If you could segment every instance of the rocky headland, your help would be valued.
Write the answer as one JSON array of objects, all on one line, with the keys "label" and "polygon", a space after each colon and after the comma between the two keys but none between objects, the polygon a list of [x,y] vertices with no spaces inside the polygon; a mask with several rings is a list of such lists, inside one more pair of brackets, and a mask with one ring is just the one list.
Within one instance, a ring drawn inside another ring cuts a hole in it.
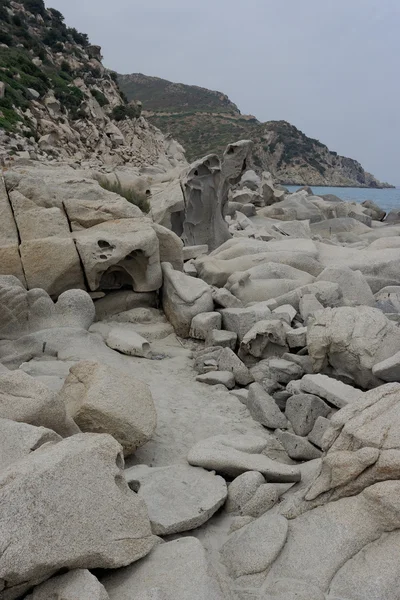
[{"label": "rocky headland", "polygon": [[[222,155],[210,154],[188,165],[181,146],[148,123],[136,106],[125,104],[113,79],[104,71],[97,83],[120,108],[115,112],[89,99],[90,81],[82,72],[82,88],[89,111],[76,120],[62,99],[56,99],[54,84],[26,108],[11,104],[2,118],[20,117],[3,134],[3,171],[0,183],[0,564],[0,600],[400,600],[398,580],[400,461],[400,212],[386,213],[371,202],[349,203],[331,195],[319,197],[305,187],[292,195],[277,185],[271,173],[250,169],[253,143],[244,139],[228,144]],[[38,0],[4,3],[11,23],[21,12],[40,38],[63,16],[31,12]],[[78,49],[85,69],[101,50],[81,38],[77,46],[68,30],[61,46]],[[25,137],[28,121],[33,123],[38,135]],[[3,98],[15,94],[7,78]],[[47,58],[62,59],[61,49]]]},{"label": "rocky headland", "polygon": [[341,156],[316,139],[309,137],[293,125],[285,121],[270,121],[263,123],[252,115],[243,115],[238,108],[225,94],[200,87],[171,82],[160,78],[135,73],[127,75],[118,75],[118,81],[127,98],[142,101],[144,109],[143,113],[150,122],[165,133],[171,135],[185,147],[189,160],[195,160],[209,153],[222,154],[227,144],[235,139],[252,139],[254,144],[250,157],[251,167],[260,173],[264,170],[270,171],[277,183],[285,185],[296,185],[380,188],[394,187],[377,179],[371,174],[364,170],[360,163],[353,159]]}]

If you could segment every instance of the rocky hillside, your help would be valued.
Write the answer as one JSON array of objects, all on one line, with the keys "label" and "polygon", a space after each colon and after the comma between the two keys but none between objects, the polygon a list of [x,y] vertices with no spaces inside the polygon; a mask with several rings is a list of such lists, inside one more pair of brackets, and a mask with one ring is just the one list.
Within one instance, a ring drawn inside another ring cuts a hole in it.
[{"label": "rocky hillside", "polygon": [[194,160],[209,153],[221,154],[228,143],[238,139],[252,139],[254,143],[253,163],[256,168],[270,171],[277,181],[284,184],[374,187],[388,187],[362,168],[357,161],[339,155],[317,140],[308,137],[292,125],[284,121],[260,123],[254,116],[241,114],[236,105],[224,94],[195,86],[177,84],[161,79],[140,74],[119,75],[118,80],[121,88],[129,99],[143,102],[144,113],[151,123],[175,137],[186,148],[188,160]]},{"label": "rocky hillside", "polygon": [[101,61],[101,48],[90,44],[87,35],[67,26],[61,13],[54,9],[46,9],[42,0],[0,0],[0,158],[4,164],[13,155],[21,158],[48,159],[70,159],[80,163],[89,159],[94,164],[118,165],[127,163],[139,166],[144,164],[169,163],[173,166],[184,161],[183,151],[178,145],[166,140],[162,134],[141,117],[140,103],[128,103],[118,88],[116,73],[105,70]]}]

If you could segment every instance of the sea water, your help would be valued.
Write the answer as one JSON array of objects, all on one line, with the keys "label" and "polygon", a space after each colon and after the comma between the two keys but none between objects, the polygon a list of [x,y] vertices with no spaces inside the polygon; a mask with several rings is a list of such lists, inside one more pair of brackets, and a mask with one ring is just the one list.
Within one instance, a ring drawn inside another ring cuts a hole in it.
[{"label": "sea water", "polygon": [[[333,194],[346,201],[355,201],[360,203],[366,200],[372,200],[385,211],[396,210],[400,210],[400,188],[377,189],[373,188],[330,187],[324,187],[312,186],[313,193],[320,196],[326,194]],[[298,186],[285,186],[291,192],[293,192],[300,188]]]}]

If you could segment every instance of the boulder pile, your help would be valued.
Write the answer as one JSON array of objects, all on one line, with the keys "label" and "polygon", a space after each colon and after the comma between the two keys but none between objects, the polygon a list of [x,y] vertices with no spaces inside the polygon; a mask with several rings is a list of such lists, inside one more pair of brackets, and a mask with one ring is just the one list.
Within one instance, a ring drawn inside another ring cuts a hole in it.
[{"label": "boulder pile", "polygon": [[184,169],[178,177],[153,178],[149,184],[151,211],[146,215],[134,204],[100,186],[94,173],[63,165],[17,166],[5,173],[0,192],[0,575],[0,599],[139,600],[400,600],[397,554],[400,537],[400,227],[371,202],[347,203],[334,196],[317,197],[307,188],[292,194],[275,186],[270,175],[249,170],[250,141],[229,144],[222,160],[212,154]]}]

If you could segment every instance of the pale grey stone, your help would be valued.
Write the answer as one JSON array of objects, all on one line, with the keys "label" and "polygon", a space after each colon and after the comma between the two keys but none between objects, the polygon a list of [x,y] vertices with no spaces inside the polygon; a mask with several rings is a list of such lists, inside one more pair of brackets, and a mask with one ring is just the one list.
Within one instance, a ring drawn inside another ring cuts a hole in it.
[{"label": "pale grey stone", "polygon": [[268,439],[247,435],[225,435],[215,436],[199,442],[191,449],[188,455],[188,462],[193,465],[202,467],[234,478],[247,471],[258,471],[265,476],[268,481],[283,482],[299,481],[301,477],[300,471],[295,467],[278,462],[262,454],[268,448]]},{"label": "pale grey stone", "polygon": [[131,284],[135,292],[147,292],[160,289],[162,282],[162,278],[158,238],[149,220],[145,218],[135,218],[104,222],[91,228],[73,232],[74,238],[83,266],[90,290],[94,291],[98,289],[114,289],[126,283]]},{"label": "pale grey stone", "polygon": [[218,366],[219,370],[224,371],[228,371],[232,372],[235,378],[236,384],[246,386],[254,381],[254,379],[248,368],[246,366],[236,355],[230,348],[223,348],[219,355],[218,360]]},{"label": "pale grey stone", "polygon": [[249,388],[249,392],[246,405],[250,413],[254,419],[270,429],[283,428],[287,427],[287,420],[284,414],[280,410],[273,398],[265,392],[262,386],[258,383],[252,383]]},{"label": "pale grey stone", "polygon": [[283,445],[290,458],[301,461],[306,461],[318,458],[322,455],[322,452],[316,448],[305,438],[286,431],[277,430],[275,433],[278,439]]},{"label": "pale grey stone", "polygon": [[329,419],[319,416],[316,420],[314,426],[312,430],[308,435],[308,440],[313,444],[319,448],[323,450],[323,438],[325,433],[329,427],[330,423]]},{"label": "pale grey stone", "polygon": [[47,387],[21,370],[0,374],[0,418],[8,419],[50,429],[62,436],[66,436],[79,433],[79,429],[71,418],[67,414],[63,401]]},{"label": "pale grey stone", "polygon": [[300,379],[304,373],[304,372],[300,365],[294,363],[281,358],[279,359],[270,359],[268,367],[269,369],[270,377],[275,380],[282,384],[287,384],[293,380]]},{"label": "pale grey stone", "polygon": [[37,427],[24,423],[20,423],[6,419],[0,419],[0,471],[4,470],[8,466],[35,451],[45,444],[50,443],[57,443],[63,439],[52,430],[41,427]]},{"label": "pale grey stone", "polygon": [[224,385],[227,389],[233,389],[235,386],[235,378],[232,372],[226,371],[212,371],[196,376],[196,381],[210,385],[216,385],[220,384]]},{"label": "pale grey stone", "polygon": [[273,318],[265,320],[260,320],[243,336],[240,348],[241,352],[243,352],[257,358],[266,358],[270,356],[279,356],[288,350],[286,342],[286,338],[290,325],[281,319]]},{"label": "pale grey stone", "polygon": [[222,288],[212,287],[212,294],[214,302],[218,305],[224,308],[239,308],[243,306],[241,301],[228,290],[226,288]]},{"label": "pale grey stone", "polygon": [[370,389],[379,385],[382,381],[373,374],[372,367],[400,351],[400,329],[395,323],[387,319],[381,311],[367,306],[343,307],[319,311],[316,319],[311,323],[307,335],[307,343],[309,354],[313,363],[314,372],[321,372],[328,364],[343,377],[350,378],[357,385],[365,389]]},{"label": "pale grey stone", "polygon": [[140,293],[129,290],[121,290],[108,293],[105,297],[95,301],[96,318],[97,322],[103,320],[113,315],[121,313],[139,307],[157,307],[157,297],[155,292],[144,292]]},{"label": "pale grey stone", "polygon": [[286,404],[285,416],[289,419],[295,433],[300,436],[306,436],[310,433],[319,417],[326,417],[332,410],[319,397],[311,394],[297,394],[290,397]]},{"label": "pale grey stone", "polygon": [[341,408],[363,396],[363,392],[353,387],[342,382],[322,374],[306,374],[300,381],[300,387],[302,392],[319,396],[337,408]]},{"label": "pale grey stone", "polygon": [[66,408],[68,414],[77,424],[82,431],[96,433],[110,433],[122,446],[126,456],[133,453],[151,438],[156,428],[157,418],[152,396],[147,384],[124,372],[109,366],[90,361],[81,361],[71,368],[59,396]]},{"label": "pale grey stone", "polygon": [[279,554],[286,541],[288,533],[288,523],[286,519],[279,515],[272,515],[266,514],[260,518],[231,535],[221,550],[222,561],[226,566],[231,576],[235,579],[241,576],[259,573],[267,570],[273,563]]},{"label": "pale grey stone", "polygon": [[375,300],[372,292],[363,274],[358,270],[353,270],[346,266],[336,266],[328,267],[317,277],[316,281],[330,281],[339,285],[343,296],[343,304],[349,306],[356,306],[360,305],[369,306],[374,306]]},{"label": "pale grey stone", "polygon": [[122,569],[107,574],[101,580],[109,595],[110,600],[187,600],[191,599],[202,600],[229,600],[229,596],[223,591],[211,567],[207,561],[204,548],[196,538],[190,537],[182,537],[177,540],[158,545],[146,559]]},{"label": "pale grey stone", "polygon": [[256,471],[249,471],[240,475],[232,481],[228,488],[228,496],[225,508],[230,513],[247,514],[242,512],[243,508],[252,497],[260,486],[266,482],[262,474]]},{"label": "pale grey stone", "polygon": [[206,340],[208,335],[212,330],[216,330],[221,329],[222,319],[221,315],[216,312],[207,312],[205,313],[201,313],[197,315],[192,319],[190,331],[190,337],[195,339]]},{"label": "pale grey stone", "polygon": [[163,281],[162,296],[163,308],[167,318],[173,326],[177,335],[185,338],[189,337],[191,323],[193,318],[198,314],[213,311],[213,301],[211,293],[211,288],[202,280],[193,278],[173,269],[171,265],[167,263],[163,263],[162,267],[163,273]]},{"label": "pale grey stone", "polygon": [[247,389],[238,389],[236,390],[232,390],[231,393],[234,396],[238,399],[241,403],[246,404],[248,396],[248,392],[249,393]]},{"label": "pale grey stone", "polygon": [[294,308],[289,304],[286,305],[283,305],[278,307],[272,311],[275,314],[280,316],[281,315],[288,315],[289,317],[289,325],[292,321],[296,317],[297,313],[296,309]]},{"label": "pale grey stone", "polygon": [[[142,500],[129,489],[122,472],[123,462],[120,445],[109,435],[78,434],[35,452],[13,464],[0,474],[0,493],[2,542],[7,549],[0,558],[0,576],[4,588],[3,593],[7,600],[19,597],[31,587],[47,579],[61,569],[86,568],[117,568],[130,563],[146,555],[154,545],[146,508]],[[14,527],[18,519],[18,528]]]},{"label": "pale grey stone", "polygon": [[157,223],[153,223],[152,226],[157,236],[159,244],[159,249],[160,261],[170,263],[175,270],[183,271],[183,243],[179,237],[171,230]]},{"label": "pale grey stone", "polygon": [[317,299],[315,295],[311,294],[306,294],[300,299],[299,306],[299,311],[302,318],[306,325],[311,317],[312,319],[317,311],[323,310],[323,306]]},{"label": "pale grey stone", "polygon": [[307,327],[302,327],[304,328],[293,329],[287,332],[286,338],[289,348],[304,348],[307,344],[307,338],[306,340],[307,332]]},{"label": "pale grey stone", "polygon": [[111,328],[106,338],[106,344],[111,348],[120,352],[125,355],[149,358],[151,357],[151,350],[149,342],[143,337],[134,331],[128,329],[123,325],[115,326]]},{"label": "pale grey stone", "polygon": [[144,500],[148,509],[153,533],[162,536],[190,530],[203,525],[223,504],[227,496],[227,487],[224,479],[203,469],[185,465],[175,465],[157,468],[150,468],[145,465],[141,465],[125,470],[125,477],[130,487],[135,490],[138,486],[138,496]]},{"label": "pale grey stone", "polygon": [[109,600],[109,597],[104,587],[95,576],[85,569],[75,569],[67,573],[54,577],[34,588],[33,592],[26,598],[28,600]]},{"label": "pale grey stone", "polygon": [[240,342],[246,334],[257,322],[266,318],[272,313],[265,303],[258,303],[248,308],[225,308],[220,311],[222,316],[223,328],[229,331],[233,331],[237,334]]},{"label": "pale grey stone", "polygon": [[377,377],[381,379],[386,382],[400,382],[400,352],[397,353],[383,361],[374,365],[372,369],[373,374]]},{"label": "pale grey stone", "polygon": [[184,246],[183,251],[183,257],[185,261],[192,259],[195,259],[202,255],[208,254],[209,250],[207,245],[198,245],[196,246]]},{"label": "pale grey stone", "polygon": [[206,347],[214,346],[221,347],[229,348],[234,351],[237,343],[237,334],[234,332],[224,330],[214,329],[208,333],[206,340]]}]

